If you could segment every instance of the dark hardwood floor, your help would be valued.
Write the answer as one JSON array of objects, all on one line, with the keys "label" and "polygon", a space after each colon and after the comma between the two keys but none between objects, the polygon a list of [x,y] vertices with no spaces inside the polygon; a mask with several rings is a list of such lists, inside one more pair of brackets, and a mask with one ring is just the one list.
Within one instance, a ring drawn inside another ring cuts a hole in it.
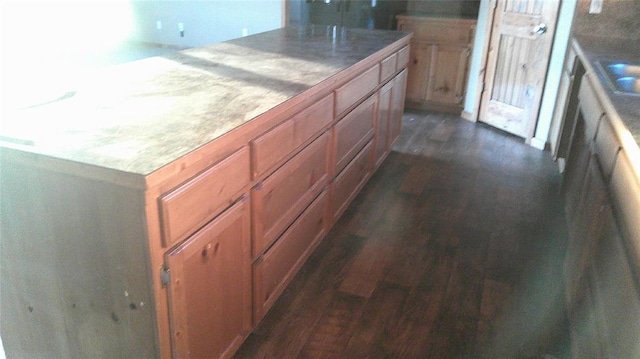
[{"label": "dark hardwood floor", "polygon": [[521,140],[481,124],[474,124],[451,115],[407,111],[403,121],[403,133],[394,150],[310,258],[271,310],[236,354],[238,358],[568,358],[569,339],[564,308],[561,269],[566,239],[566,226],[558,193],[560,178],[550,154],[530,147]]}]

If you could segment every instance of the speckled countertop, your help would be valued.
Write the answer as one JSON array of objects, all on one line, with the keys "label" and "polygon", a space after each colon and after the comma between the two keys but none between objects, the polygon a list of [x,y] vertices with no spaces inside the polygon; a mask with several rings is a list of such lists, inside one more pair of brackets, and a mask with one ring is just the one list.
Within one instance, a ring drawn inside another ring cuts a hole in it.
[{"label": "speckled countertop", "polygon": [[311,27],[307,28],[286,28],[162,56],[150,58],[103,69],[86,77],[84,81],[60,100],[41,105],[9,111],[0,125],[0,146],[7,147],[135,174],[146,175],[215,139],[318,84],[404,37],[407,33],[391,31]]},{"label": "speckled countertop", "polygon": [[622,94],[614,92],[601,68],[599,67],[598,62],[608,62],[608,61],[640,64],[640,40],[631,40],[617,39],[583,36],[575,36],[573,44],[579,55],[585,62],[586,68],[596,75],[602,87],[604,94],[608,99],[616,113],[608,113],[609,116],[617,116],[622,122],[635,140],[636,144],[640,143],[640,96],[636,95]]}]

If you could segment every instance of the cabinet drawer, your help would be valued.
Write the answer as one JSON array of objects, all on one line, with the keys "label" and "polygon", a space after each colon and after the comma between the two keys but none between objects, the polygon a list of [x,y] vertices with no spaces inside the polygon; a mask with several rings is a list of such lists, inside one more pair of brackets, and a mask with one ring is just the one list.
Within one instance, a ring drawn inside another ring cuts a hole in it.
[{"label": "cabinet drawer", "polygon": [[397,71],[399,71],[407,66],[409,62],[410,56],[410,48],[409,46],[405,46],[405,47],[399,50],[397,54],[396,72]]},{"label": "cabinet drawer", "polygon": [[600,122],[597,132],[595,142],[600,163],[604,176],[608,179],[613,169],[617,154],[621,147],[614,133],[609,120],[605,116]]},{"label": "cabinet drawer", "polygon": [[379,69],[380,65],[376,63],[376,65],[355,78],[335,91],[336,95],[335,113],[337,118],[375,89],[379,83]]},{"label": "cabinet drawer", "polygon": [[397,55],[395,53],[380,62],[380,82],[383,83],[390,79],[396,71],[397,65]]},{"label": "cabinet drawer", "polygon": [[251,146],[253,166],[252,171],[254,179],[263,175],[273,169],[292,153],[296,149],[312,138],[324,128],[329,125],[333,117],[333,94],[329,95],[298,114],[251,142]]},{"label": "cabinet drawer", "polygon": [[332,173],[339,173],[347,164],[365,145],[372,137],[374,128],[376,96],[372,96],[361,104],[336,124],[333,129],[335,142],[335,169]]},{"label": "cabinet drawer", "polygon": [[260,255],[293,221],[299,214],[320,192],[328,181],[328,156],[329,132],[327,131],[317,139],[252,190],[253,212],[252,218],[254,239],[253,246],[253,254],[254,258]]},{"label": "cabinet drawer", "polygon": [[588,140],[592,140],[594,137],[596,129],[601,118],[604,114],[603,107],[594,91],[593,86],[590,79],[589,74],[586,74],[581,84],[579,92],[579,103],[585,123],[585,133],[587,136]]},{"label": "cabinet drawer", "polygon": [[227,208],[239,197],[249,183],[249,168],[250,164],[249,151],[247,147],[243,148],[203,172],[160,198],[159,205],[164,245],[168,247],[183,239]]},{"label": "cabinet drawer", "polygon": [[303,213],[271,248],[259,259],[255,262],[253,271],[254,275],[254,324],[259,322],[315,248],[325,234],[326,226],[326,209],[328,202],[328,197],[326,189]]},{"label": "cabinet drawer", "polygon": [[612,195],[616,214],[626,242],[629,244],[629,251],[633,259],[632,263],[640,263],[640,220],[638,219],[640,215],[640,185],[625,150],[620,150],[615,161],[615,166],[612,174],[610,186],[612,190]]},{"label": "cabinet drawer", "polygon": [[331,212],[333,217],[333,221],[337,220],[347,207],[359,191],[364,185],[371,171],[371,150],[374,148],[371,141],[367,145],[345,169],[335,179],[331,186],[331,203],[332,207]]}]

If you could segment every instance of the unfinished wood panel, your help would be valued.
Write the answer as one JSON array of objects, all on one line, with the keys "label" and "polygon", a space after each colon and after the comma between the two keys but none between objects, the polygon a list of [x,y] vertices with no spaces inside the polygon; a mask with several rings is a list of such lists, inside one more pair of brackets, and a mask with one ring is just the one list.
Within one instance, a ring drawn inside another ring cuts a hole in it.
[{"label": "unfinished wood panel", "polygon": [[321,130],[327,127],[333,119],[333,94],[331,94],[310,107],[261,136],[251,142],[252,168],[252,173],[254,179],[262,176],[272,170],[295,152],[301,146],[315,136],[319,134]]},{"label": "unfinished wood panel", "polygon": [[343,171],[335,179],[331,186],[331,193],[332,219],[336,220],[346,209],[358,192],[364,185],[370,174],[371,168],[371,156],[370,152],[374,146],[369,142]]},{"label": "unfinished wood panel", "polygon": [[363,99],[377,87],[379,83],[380,69],[380,65],[377,64],[341,87],[335,90],[335,117],[339,118],[343,115],[351,108]]},{"label": "unfinished wood panel", "polygon": [[232,204],[248,186],[250,179],[250,168],[249,151],[247,147],[243,148],[175,189],[159,198],[159,207],[161,214],[161,223],[163,234],[164,246],[169,247],[186,237]]},{"label": "unfinished wood panel", "polygon": [[253,301],[254,323],[258,323],[273,304],[307,259],[324,235],[327,222],[326,210],[328,203],[328,194],[325,190],[300,216],[272,247],[262,256],[258,258],[253,266],[254,294]]},{"label": "unfinished wood panel", "polygon": [[432,68],[434,49],[434,45],[418,43],[412,44],[410,52],[410,61],[408,66],[408,70],[410,74],[410,80],[407,85],[407,99],[417,101],[424,101],[427,97],[427,91],[429,84],[429,79],[432,72]]},{"label": "unfinished wood panel", "polygon": [[377,96],[372,96],[357,107],[341,120],[333,126],[334,146],[334,164],[333,174],[339,173],[367,143],[373,137],[376,114]]},{"label": "unfinished wood panel", "polygon": [[176,358],[223,358],[232,356],[251,329],[251,270],[249,209],[248,202],[243,199],[204,227],[181,245],[167,254],[166,259],[170,275],[169,290],[169,308],[173,354]]},{"label": "unfinished wood panel", "polygon": [[253,226],[253,242],[252,251],[254,259],[264,251],[293,221],[300,213],[322,190],[328,181],[329,132],[326,132],[317,139],[273,174],[251,190],[253,210],[252,220]]},{"label": "unfinished wood panel", "polygon": [[0,300],[2,304],[2,341],[7,357],[48,357],[71,358],[124,357],[156,357],[154,331],[155,326],[152,289],[147,279],[151,276],[146,253],[146,225],[142,215],[145,207],[143,191],[7,161],[4,152],[0,155],[2,171],[0,189],[2,194],[0,239]]},{"label": "unfinished wood panel", "polygon": [[429,85],[427,99],[442,103],[456,104],[461,102],[464,94],[466,75],[467,70],[466,65],[468,61],[468,48],[456,46],[443,46],[439,45],[435,47],[435,54],[433,58],[433,64],[438,70],[433,76]]}]

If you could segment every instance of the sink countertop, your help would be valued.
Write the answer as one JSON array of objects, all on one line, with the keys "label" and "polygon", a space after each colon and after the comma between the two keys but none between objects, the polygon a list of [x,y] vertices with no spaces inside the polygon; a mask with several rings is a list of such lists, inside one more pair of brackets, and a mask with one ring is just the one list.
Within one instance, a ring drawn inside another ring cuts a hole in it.
[{"label": "sink countertop", "polygon": [[61,100],[6,112],[0,127],[0,146],[139,175],[147,175],[300,94],[408,35],[408,33],[392,31],[330,28],[317,26],[305,28],[284,28],[225,42],[105,68],[91,74]]},{"label": "sink countertop", "polygon": [[635,140],[636,144],[640,143],[640,96],[636,95],[622,94],[614,92],[607,83],[606,75],[596,65],[596,63],[602,61],[625,62],[634,64],[640,64],[640,40],[628,40],[604,38],[584,36],[576,36],[574,39],[574,47],[583,60],[588,71],[596,75],[602,87],[604,96],[609,99],[616,114],[628,130]]}]

